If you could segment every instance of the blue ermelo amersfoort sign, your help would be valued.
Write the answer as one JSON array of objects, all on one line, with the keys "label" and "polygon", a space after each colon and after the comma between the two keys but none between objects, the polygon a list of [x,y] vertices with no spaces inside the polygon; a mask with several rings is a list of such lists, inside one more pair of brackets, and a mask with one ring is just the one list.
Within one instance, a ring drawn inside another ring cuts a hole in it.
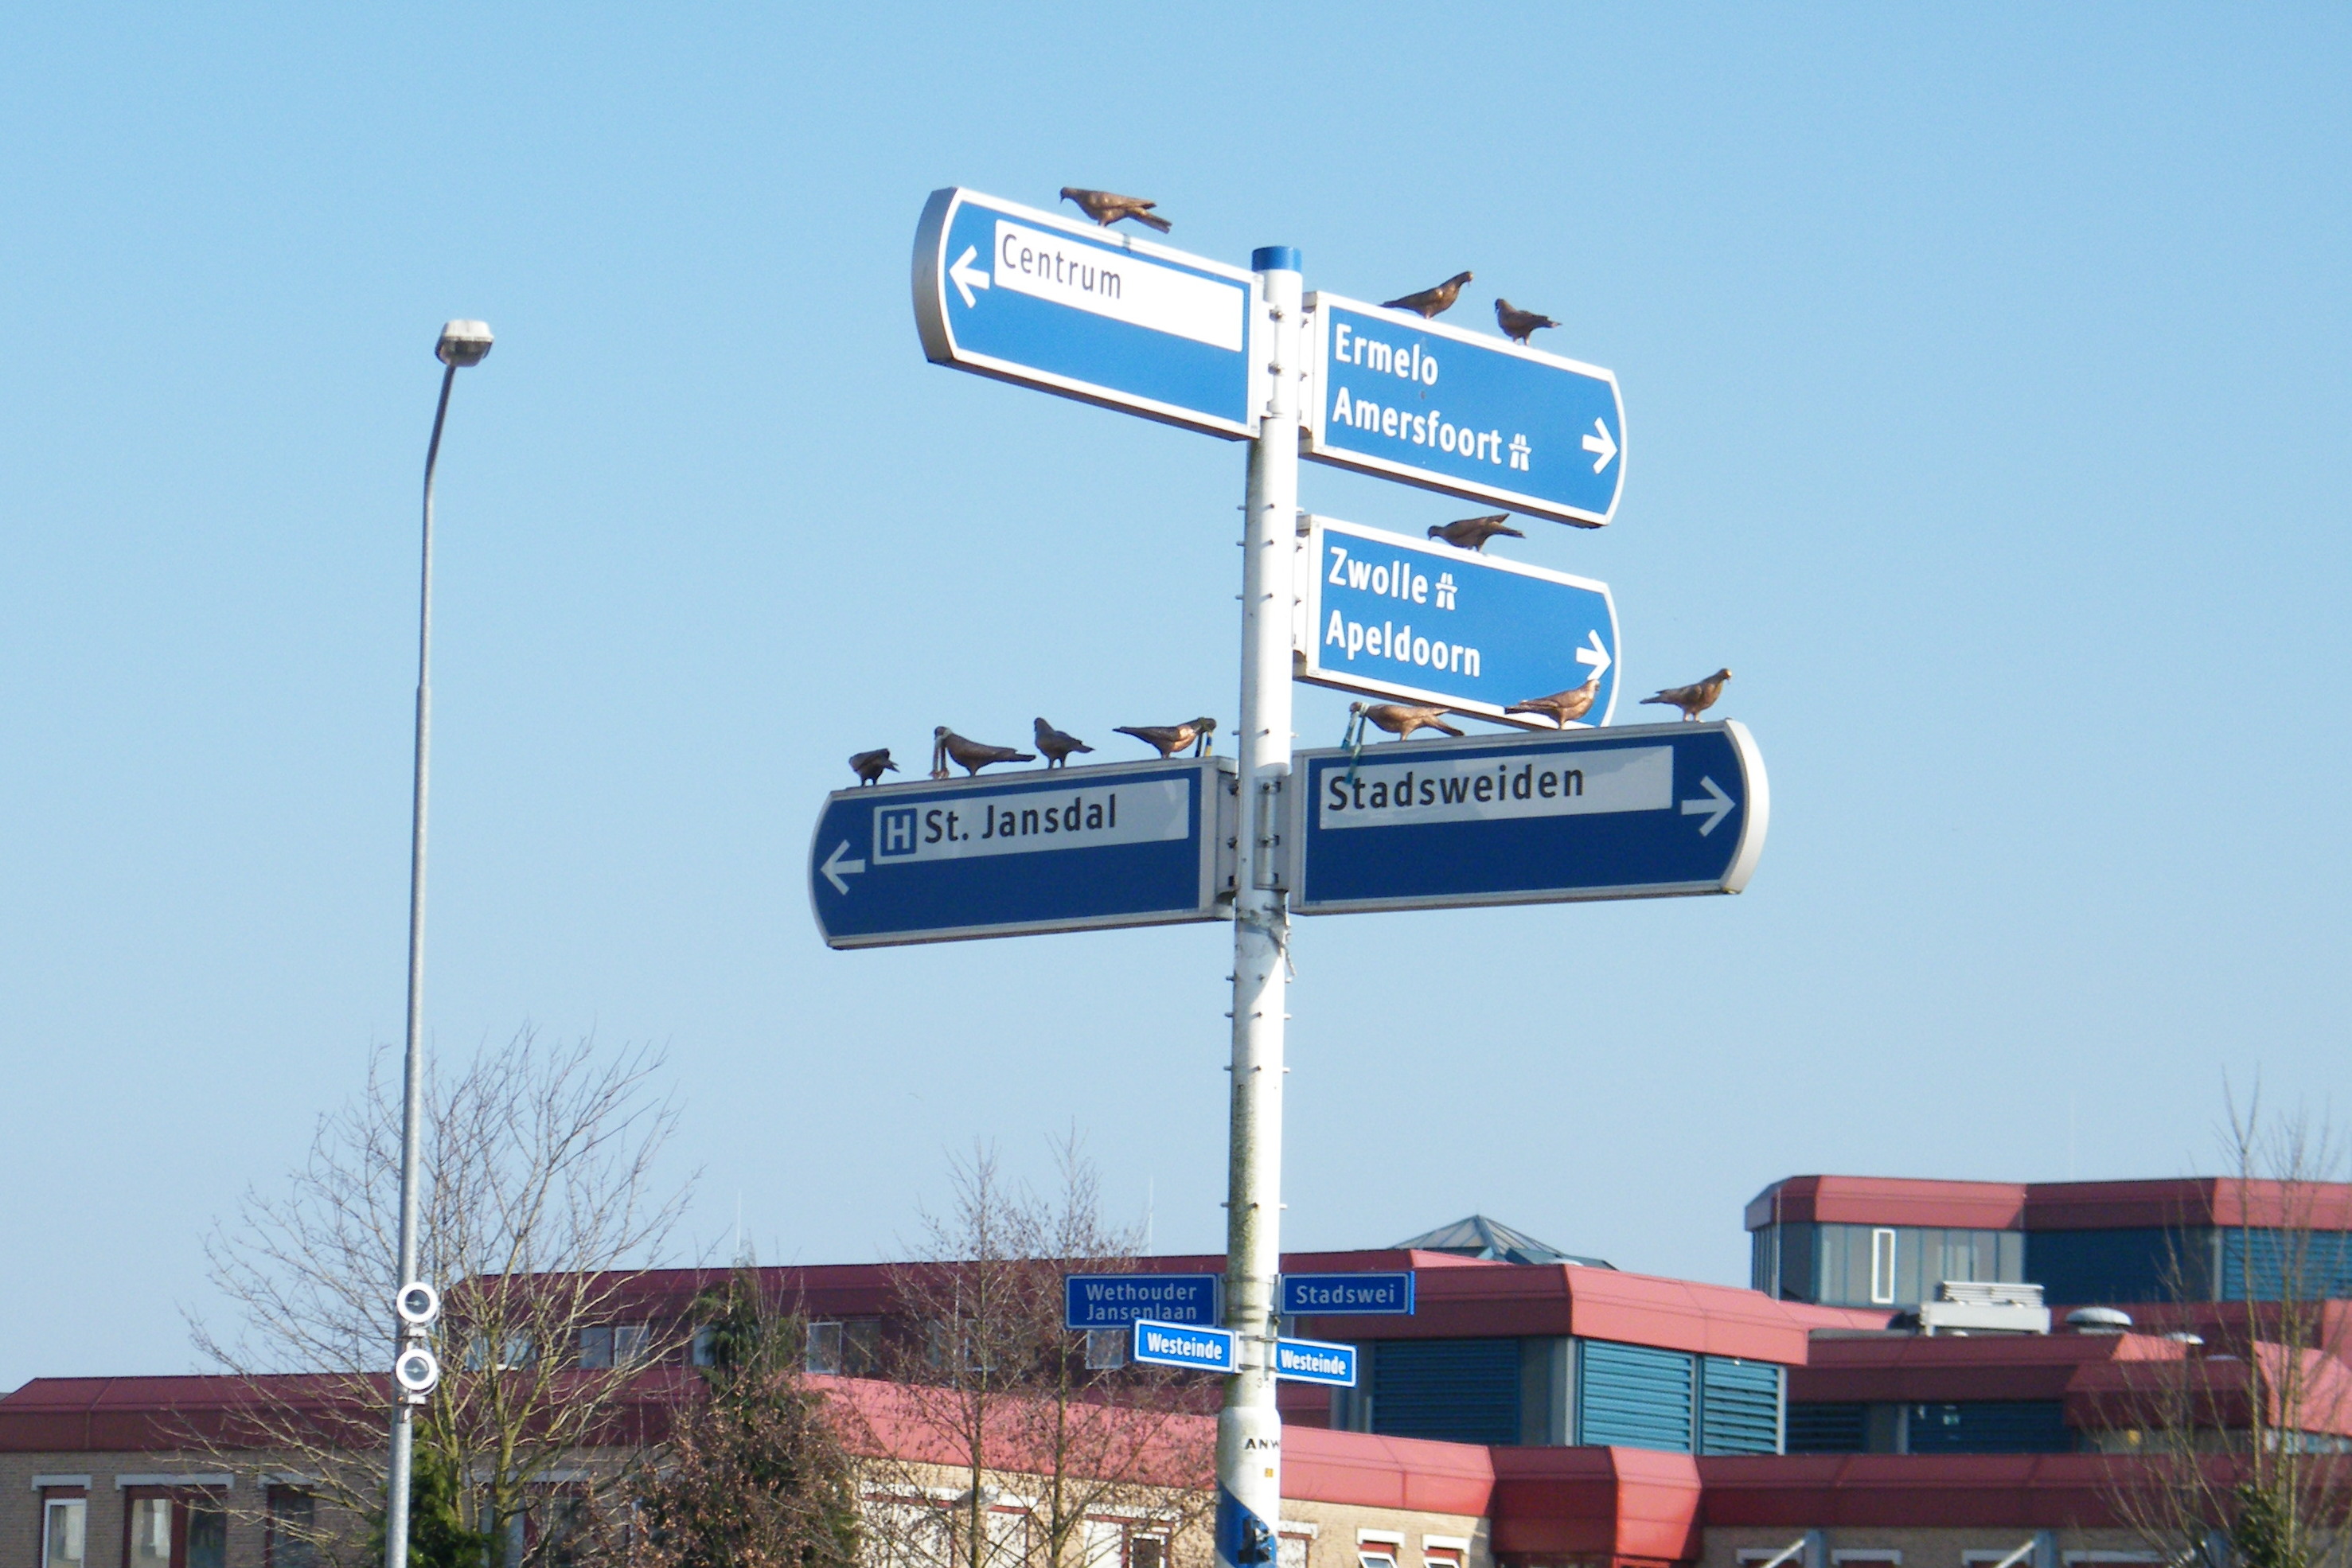
[{"label": "blue ermelo amersfoort sign", "polygon": [[1724,721],[1615,728],[1550,734],[1387,743],[1296,753],[1290,908],[1304,914],[1731,892],[1743,889],[1762,850],[1769,796],[1760,754],[1742,724]]},{"label": "blue ermelo amersfoort sign", "polygon": [[1622,400],[1613,373],[1486,335],[1319,291],[1309,300],[1318,347],[1305,456],[1511,510],[1585,526],[1601,526],[1612,520],[1622,488],[1626,441]]},{"label": "blue ermelo amersfoort sign", "polygon": [[1613,600],[1606,584],[1488,555],[1314,516],[1303,541],[1297,595],[1305,612],[1297,628],[1297,678],[1312,683],[1450,709],[1528,728],[1551,730],[1549,718],[1506,714],[1509,705],[1598,681],[1591,704],[1576,727],[1607,723],[1618,692],[1619,633]]},{"label": "blue ermelo amersfoort sign", "polygon": [[1066,1327],[1073,1330],[1121,1329],[1141,1319],[1185,1326],[1214,1326],[1219,1320],[1221,1276],[1211,1274],[1157,1275],[1153,1274],[1066,1275]]},{"label": "blue ermelo amersfoort sign", "polygon": [[1213,757],[1045,770],[839,791],[827,797],[812,840],[809,878],[813,910],[828,946],[845,948],[1229,918],[1219,899],[1231,879],[1231,758]]},{"label": "blue ermelo amersfoort sign", "polygon": [[1265,377],[1251,349],[1256,275],[1087,223],[956,187],[933,193],[919,221],[913,258],[914,308],[922,347],[930,361],[1232,438],[1255,437]]}]

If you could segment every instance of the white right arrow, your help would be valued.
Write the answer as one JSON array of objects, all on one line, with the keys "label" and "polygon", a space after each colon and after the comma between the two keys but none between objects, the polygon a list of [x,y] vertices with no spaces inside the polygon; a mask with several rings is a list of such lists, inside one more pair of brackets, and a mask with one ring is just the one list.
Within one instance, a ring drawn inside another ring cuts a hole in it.
[{"label": "white right arrow", "polygon": [[866,870],[866,863],[864,858],[844,859],[849,846],[849,841],[842,840],[819,868],[840,894],[846,895],[851,891],[843,874],[860,874]]},{"label": "white right arrow", "polygon": [[1577,649],[1575,654],[1576,661],[1591,667],[1592,676],[1597,677],[1606,672],[1612,661],[1601,642],[1596,629],[1587,632],[1591,647]]},{"label": "white right arrow", "polygon": [[1685,816],[1706,815],[1708,819],[1698,827],[1702,837],[1708,836],[1727,814],[1735,808],[1735,802],[1709,777],[1702,776],[1701,786],[1712,799],[1685,799],[1681,804],[1681,813]]},{"label": "white right arrow", "polygon": [[1584,450],[1597,455],[1592,471],[1598,475],[1617,454],[1619,449],[1602,420],[1597,417],[1594,422],[1596,434],[1583,436],[1581,443]]},{"label": "white right arrow", "polygon": [[[975,305],[974,289],[985,289],[992,286],[988,272],[971,266],[976,257],[976,246],[967,246],[965,252],[950,267],[948,275],[958,289],[968,309]],[[1591,437],[1586,437],[1587,447],[1591,450]]]}]

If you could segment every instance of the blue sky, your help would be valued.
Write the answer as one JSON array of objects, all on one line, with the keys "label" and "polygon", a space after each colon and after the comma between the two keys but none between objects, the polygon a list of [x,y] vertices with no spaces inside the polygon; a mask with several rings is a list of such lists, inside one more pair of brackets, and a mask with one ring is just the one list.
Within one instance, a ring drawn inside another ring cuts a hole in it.
[{"label": "blue sky", "polygon": [[[1497,291],[1564,321],[1545,346],[1618,372],[1633,442],[1619,519],[1599,534],[1535,522],[1515,557],[1612,584],[1630,689],[1738,670],[1720,711],[1751,726],[1772,774],[1771,841],[1740,899],[1324,919],[1297,933],[1285,1237],[1301,1247],[1385,1243],[1476,1209],[1627,1268],[1744,1282],[1743,1200],[1798,1170],[2034,1179],[2175,1174],[2207,1163],[2225,1074],[2320,1103],[2345,1076],[2348,749],[2336,700],[2352,577],[2344,471],[2352,424],[2352,22],[2340,8],[1118,7],[61,8],[0,21],[0,331],[13,348],[0,394],[0,1252],[16,1260],[0,1379],[189,1367],[182,1309],[207,1307],[200,1238],[247,1183],[273,1181],[401,1026],[415,494],[445,317],[488,319],[499,346],[461,381],[444,459],[428,1022],[445,1054],[535,1026],[667,1047],[684,1119],[677,1170],[703,1172],[694,1242],[725,1246],[736,1216],[769,1259],[865,1261],[895,1251],[953,1149],[992,1138],[1024,1173],[1073,1121],[1102,1157],[1110,1200],[1174,1248],[1222,1245],[1227,938],[1211,926],[840,954],[816,942],[803,890],[808,831],[848,752],[884,743],[919,759],[932,724],[1010,742],[1040,712],[1103,745],[1110,727],[1234,709],[1237,447],[925,365],[908,309],[907,253],[925,195],[954,183],[1045,205],[1065,183],[1157,196],[1181,247],[1239,264],[1256,245],[1299,246],[1309,285],[1377,300],[1474,268],[1470,325]],[[1307,506],[1413,533],[1465,509],[1409,489],[1309,466]],[[1301,690],[1300,744],[1339,740],[1345,698]]]}]

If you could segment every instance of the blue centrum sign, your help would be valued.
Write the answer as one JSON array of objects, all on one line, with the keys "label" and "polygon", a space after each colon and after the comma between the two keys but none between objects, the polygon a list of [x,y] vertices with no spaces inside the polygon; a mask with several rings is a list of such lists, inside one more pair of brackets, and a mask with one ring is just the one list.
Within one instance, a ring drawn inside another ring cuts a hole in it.
[{"label": "blue centrum sign", "polygon": [[1137,1319],[1132,1330],[1131,1358],[1138,1363],[1227,1373],[1237,1369],[1236,1337],[1232,1331],[1218,1328],[1186,1326]]},{"label": "blue centrum sign", "polygon": [[1155,1275],[1066,1275],[1066,1327],[1074,1330],[1119,1329],[1142,1319],[1186,1326],[1213,1326],[1220,1319],[1221,1276],[1211,1274]]},{"label": "blue centrum sign", "polygon": [[1275,1347],[1275,1372],[1277,1378],[1346,1387],[1357,1385],[1358,1351],[1355,1345],[1278,1338]]},{"label": "blue centrum sign", "polygon": [[919,221],[913,256],[913,305],[925,356],[933,362],[1233,438],[1255,437],[1264,378],[1251,348],[1256,275],[1095,226],[958,188],[933,192]]},{"label": "blue centrum sign", "polygon": [[1301,822],[1294,822],[1291,909],[1307,914],[1733,892],[1744,889],[1762,851],[1769,796],[1760,754],[1743,725],[1731,721],[1366,746],[1353,759],[1344,748],[1294,754]]},{"label": "blue centrum sign", "polygon": [[1480,333],[1319,292],[1308,298],[1317,345],[1306,457],[1519,511],[1589,527],[1608,523],[1617,507],[1624,468],[1625,427],[1615,374]]},{"label": "blue centrum sign", "polygon": [[1414,1312],[1415,1276],[1412,1271],[1283,1275],[1279,1311],[1285,1316],[1372,1315],[1407,1315]]},{"label": "blue centrum sign", "polygon": [[1505,712],[1513,704],[1598,682],[1579,728],[1605,723],[1613,711],[1618,688],[1619,626],[1610,589],[1601,583],[1321,517],[1311,517],[1302,542],[1301,623],[1297,629],[1297,679],[1312,683],[1444,708],[1527,728],[1552,730],[1550,718]]},{"label": "blue centrum sign", "polygon": [[1210,757],[1046,770],[835,792],[821,811],[810,851],[810,895],[817,924],[828,946],[845,948],[1230,918],[1220,899],[1232,879],[1233,758]]}]

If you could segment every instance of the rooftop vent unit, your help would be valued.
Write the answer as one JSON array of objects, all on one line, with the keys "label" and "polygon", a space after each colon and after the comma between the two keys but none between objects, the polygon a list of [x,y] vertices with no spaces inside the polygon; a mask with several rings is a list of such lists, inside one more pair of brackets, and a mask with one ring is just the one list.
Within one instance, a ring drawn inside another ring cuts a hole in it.
[{"label": "rooftop vent unit", "polygon": [[2065,1320],[2067,1325],[2080,1333],[2094,1334],[2120,1334],[2131,1329],[2134,1323],[2129,1314],[2116,1309],[2105,1307],[2087,1307],[2070,1311]]},{"label": "rooftop vent unit", "polygon": [[1940,1332],[1978,1332],[2047,1334],[2051,1327],[2051,1312],[2043,1303],[2042,1287],[2037,1284],[1948,1280],[1941,1282],[1938,1300],[1923,1303],[1918,1310],[1921,1333],[1931,1336]]}]

